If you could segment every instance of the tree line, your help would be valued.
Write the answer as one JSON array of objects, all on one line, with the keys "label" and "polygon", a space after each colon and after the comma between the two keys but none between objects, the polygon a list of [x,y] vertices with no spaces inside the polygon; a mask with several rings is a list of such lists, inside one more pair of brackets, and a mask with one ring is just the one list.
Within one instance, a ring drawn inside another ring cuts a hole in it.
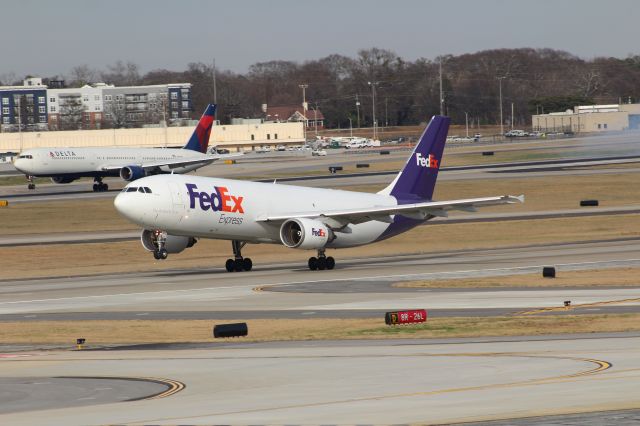
[{"label": "tree line", "polygon": [[487,50],[469,54],[440,56],[434,59],[421,58],[414,61],[407,61],[390,50],[372,48],[359,51],[355,58],[339,55],[333,55],[301,63],[282,60],[254,63],[245,74],[214,68],[213,64],[190,63],[184,71],[155,70],[142,74],[135,63],[119,61],[101,72],[84,65],[73,68],[68,76],[53,76],[44,81],[64,79],[72,87],[100,81],[121,86],[184,82],[192,84],[192,101],[196,117],[216,95],[220,120],[224,123],[235,117],[261,117],[263,103],[272,106],[302,104],[301,84],[307,84],[306,97],[310,109],[318,107],[325,114],[325,127],[341,127],[371,126],[373,121],[372,86],[375,90],[375,107],[378,126],[412,125],[425,122],[429,116],[440,113],[440,81],[442,81],[442,106],[445,114],[451,116],[454,123],[464,123],[466,118],[480,124],[498,124],[500,119],[500,90],[502,94],[503,118],[506,125],[511,119],[512,104],[514,124],[525,126],[530,122],[530,114],[562,111],[578,104],[636,102],[640,96],[640,55],[623,58],[603,57],[586,60],[560,50],[523,48]]}]

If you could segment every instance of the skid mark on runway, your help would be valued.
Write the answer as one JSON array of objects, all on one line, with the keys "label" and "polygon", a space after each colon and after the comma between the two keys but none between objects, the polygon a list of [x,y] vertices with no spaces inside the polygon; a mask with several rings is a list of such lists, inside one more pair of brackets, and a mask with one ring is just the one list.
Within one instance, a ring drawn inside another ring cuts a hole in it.
[{"label": "skid mark on runway", "polygon": [[[316,407],[388,399],[438,395],[456,393],[525,386],[531,386],[573,381],[605,371],[612,367],[611,363],[607,361],[588,358],[527,354],[523,353],[456,353],[452,354],[425,354],[389,355],[402,358],[412,357],[515,357],[545,359],[568,360],[592,364],[592,368],[575,373],[520,381],[482,385],[445,389],[431,391],[399,393],[364,397],[302,404],[294,404],[275,407],[261,408],[238,411],[202,414],[197,416],[166,418],[145,420],[140,424],[146,424],[151,422],[201,419],[214,416],[224,416],[292,409]],[[360,356],[345,356],[351,358],[360,358]],[[294,356],[285,358],[300,358]]]}]

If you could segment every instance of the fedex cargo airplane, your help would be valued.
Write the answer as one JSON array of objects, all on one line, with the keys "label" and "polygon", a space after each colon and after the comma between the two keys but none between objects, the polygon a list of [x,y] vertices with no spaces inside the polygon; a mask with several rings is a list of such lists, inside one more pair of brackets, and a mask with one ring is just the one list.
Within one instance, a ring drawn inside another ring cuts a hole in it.
[{"label": "fedex cargo airplane", "polygon": [[198,238],[206,238],[231,240],[234,257],[227,260],[226,271],[248,271],[252,269],[252,259],[243,258],[241,250],[246,243],[282,244],[293,249],[317,250],[317,255],[307,260],[310,270],[334,269],[335,259],[325,254],[327,249],[354,247],[380,241],[410,230],[435,217],[447,216],[449,210],[475,211],[476,207],[524,202],[524,196],[501,196],[443,201],[432,200],[450,121],[448,117],[434,116],[425,130],[403,168],[389,186],[376,194],[224,179],[192,176],[162,175],[142,178],[124,188],[114,201],[115,207],[123,216],[142,227],[141,241],[144,249],[153,252],[155,259],[166,259],[169,253],[178,253],[194,245]]},{"label": "fedex cargo airplane", "polygon": [[50,177],[54,183],[65,184],[82,177],[94,177],[93,191],[108,191],[108,185],[102,182],[103,177],[118,176],[127,181],[133,181],[145,176],[166,173],[186,173],[207,165],[218,159],[237,156],[236,154],[224,155],[206,155],[211,130],[215,117],[216,105],[209,104],[206,109],[187,144],[180,149],[108,147],[100,148],[38,148],[23,151],[14,162],[14,168],[28,176],[29,189],[36,189],[32,177]]}]

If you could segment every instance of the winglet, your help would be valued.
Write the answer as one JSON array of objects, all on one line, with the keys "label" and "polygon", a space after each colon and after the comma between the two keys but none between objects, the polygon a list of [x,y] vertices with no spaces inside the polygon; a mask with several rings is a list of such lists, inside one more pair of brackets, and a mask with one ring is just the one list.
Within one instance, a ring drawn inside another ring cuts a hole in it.
[{"label": "winglet", "polygon": [[217,106],[216,104],[209,104],[205,110],[188,142],[182,149],[186,149],[206,153],[208,146],[212,127],[215,117]]}]

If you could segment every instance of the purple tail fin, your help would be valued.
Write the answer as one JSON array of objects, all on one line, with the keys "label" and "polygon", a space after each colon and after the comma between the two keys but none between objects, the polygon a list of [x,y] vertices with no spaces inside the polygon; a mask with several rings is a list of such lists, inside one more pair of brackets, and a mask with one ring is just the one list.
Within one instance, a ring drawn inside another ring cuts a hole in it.
[{"label": "purple tail fin", "polygon": [[215,120],[215,114],[217,105],[213,104],[209,104],[199,121],[191,137],[183,149],[186,149],[206,153],[208,147],[210,135],[213,123]]},{"label": "purple tail fin", "polygon": [[386,189],[380,192],[392,195],[397,199],[399,204],[405,204],[428,200],[432,198],[440,165],[451,118],[443,116],[434,116],[423,133],[404,167],[393,182]]}]

